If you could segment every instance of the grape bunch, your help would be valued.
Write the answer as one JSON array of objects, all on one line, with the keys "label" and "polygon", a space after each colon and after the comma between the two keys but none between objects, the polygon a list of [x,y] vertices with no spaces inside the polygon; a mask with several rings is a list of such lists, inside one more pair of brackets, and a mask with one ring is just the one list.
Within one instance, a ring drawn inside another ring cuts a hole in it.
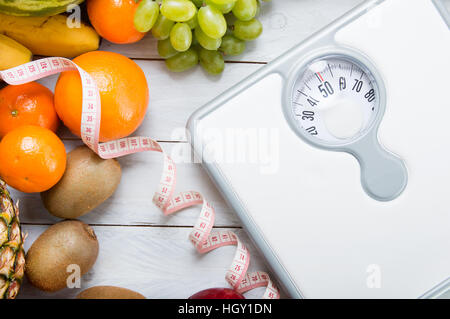
[{"label": "grape bunch", "polygon": [[[134,19],[135,28],[141,32],[151,31],[153,35],[158,41],[157,49],[160,56],[164,58],[168,69],[175,72],[181,72],[190,69],[199,63],[209,74],[220,74],[225,66],[223,55],[234,56],[241,54],[246,48],[245,42],[256,39],[262,32],[262,23],[256,19],[260,10],[260,0],[140,0]],[[271,0],[262,0],[266,2]]]}]

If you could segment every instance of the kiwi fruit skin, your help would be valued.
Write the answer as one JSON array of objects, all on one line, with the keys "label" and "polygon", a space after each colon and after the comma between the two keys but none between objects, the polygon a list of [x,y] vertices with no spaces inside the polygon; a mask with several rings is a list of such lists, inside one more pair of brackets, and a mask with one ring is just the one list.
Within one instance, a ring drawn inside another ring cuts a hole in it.
[{"label": "kiwi fruit skin", "polygon": [[94,231],[90,226],[80,221],[74,220],[68,220],[57,223],[51,226],[38,237],[27,252],[26,259],[25,272],[28,279],[33,286],[45,291],[52,292],[60,290],[67,287],[67,279],[72,273],[67,271],[67,266],[74,264],[79,266],[81,276],[87,273],[93,266],[97,258],[99,251],[99,244]]},{"label": "kiwi fruit skin", "polygon": [[83,291],[77,295],[76,299],[147,299],[142,295],[134,291],[124,288],[113,286],[94,286]]},{"label": "kiwi fruit skin", "polygon": [[121,179],[121,167],[117,160],[113,159],[102,159],[86,146],[80,146],[68,153],[66,170],[60,181],[53,187],[47,191],[41,193],[41,198],[47,210],[54,216],[66,219],[75,219],[89,212],[108,199],[116,191]]}]

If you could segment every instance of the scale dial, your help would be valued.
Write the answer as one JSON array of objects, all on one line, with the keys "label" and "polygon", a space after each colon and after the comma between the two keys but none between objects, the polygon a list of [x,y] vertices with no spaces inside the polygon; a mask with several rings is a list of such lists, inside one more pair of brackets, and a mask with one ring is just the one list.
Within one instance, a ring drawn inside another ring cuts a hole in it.
[{"label": "scale dial", "polygon": [[364,134],[375,120],[378,112],[378,95],[376,83],[372,75],[368,69],[350,59],[338,57],[330,57],[316,60],[310,63],[294,84],[292,99],[292,111],[295,122],[303,133],[311,139],[319,143],[324,142],[328,144],[344,144]]},{"label": "scale dial", "polygon": [[314,60],[301,69],[300,73],[292,78],[293,84],[289,102],[286,105],[289,116],[288,120],[296,133],[311,144],[325,150],[346,152],[352,154],[358,161],[361,171],[361,184],[366,193],[375,200],[382,201],[389,201],[394,199],[402,193],[407,184],[407,170],[404,161],[399,157],[382,146],[377,137],[378,127],[384,113],[385,103],[385,92],[380,90],[383,86],[382,79],[371,72],[359,59],[344,55],[329,55]]}]

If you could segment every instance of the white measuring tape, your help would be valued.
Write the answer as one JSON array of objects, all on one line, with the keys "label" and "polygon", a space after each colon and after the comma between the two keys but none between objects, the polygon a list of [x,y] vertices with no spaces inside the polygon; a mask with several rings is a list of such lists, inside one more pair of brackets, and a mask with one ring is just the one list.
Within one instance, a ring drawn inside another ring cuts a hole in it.
[{"label": "white measuring tape", "polygon": [[159,143],[148,137],[130,137],[104,143],[99,143],[99,139],[101,112],[101,105],[99,92],[95,82],[90,75],[69,59],[58,57],[51,57],[34,61],[0,72],[0,78],[12,85],[17,85],[37,80],[60,72],[77,70],[81,78],[83,99],[82,104],[81,137],[84,143],[103,159],[108,159],[145,151],[154,151],[162,153],[164,157],[164,167],[160,182],[152,202],[161,209],[166,216],[191,206],[202,204],[202,209],[189,238],[199,253],[205,253],[223,246],[236,245],[237,249],[231,265],[226,274],[226,279],[229,283],[239,294],[258,287],[267,287],[263,299],[280,299],[279,291],[265,272],[247,272],[250,261],[250,255],[248,250],[235,233],[231,231],[212,232],[215,216],[215,210],[200,193],[193,191],[183,192],[174,197],[174,191],[176,183],[176,166],[172,160],[163,150]]}]

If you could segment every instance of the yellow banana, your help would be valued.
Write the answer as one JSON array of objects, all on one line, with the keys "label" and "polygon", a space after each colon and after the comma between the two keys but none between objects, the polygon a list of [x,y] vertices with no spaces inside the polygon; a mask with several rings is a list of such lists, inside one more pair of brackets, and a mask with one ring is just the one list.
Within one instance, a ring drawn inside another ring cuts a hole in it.
[{"label": "yellow banana", "polygon": [[61,56],[71,58],[89,51],[97,50],[99,46],[99,37],[94,29],[80,22],[80,27],[76,27],[70,28],[67,24],[67,17],[63,15],[58,15],[47,17],[22,17],[0,14],[0,34],[4,34],[20,43],[30,49],[32,53],[36,55],[53,56]]},{"label": "yellow banana", "polygon": [[32,55],[31,51],[19,43],[12,39],[4,35],[0,34],[0,70],[5,70],[25,63],[31,61]]}]

